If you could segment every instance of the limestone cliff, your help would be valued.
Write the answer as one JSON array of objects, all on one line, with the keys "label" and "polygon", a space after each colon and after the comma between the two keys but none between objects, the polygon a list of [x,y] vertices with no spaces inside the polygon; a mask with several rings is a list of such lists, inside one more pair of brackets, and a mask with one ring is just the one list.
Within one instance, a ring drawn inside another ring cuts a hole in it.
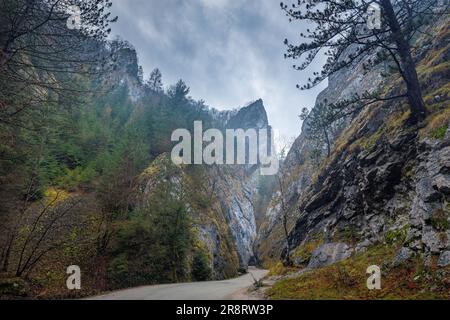
[{"label": "limestone cliff", "polygon": [[[449,265],[450,235],[449,181],[450,137],[448,128],[450,118],[448,96],[449,65],[448,22],[440,20],[434,23],[429,30],[438,36],[431,40],[417,39],[419,49],[416,53],[417,68],[424,91],[426,103],[431,113],[426,122],[419,127],[406,126],[409,111],[404,102],[381,103],[345,120],[344,125],[334,129],[332,154],[317,164],[311,160],[311,144],[304,130],[292,146],[282,170],[282,180],[286,184],[285,193],[289,209],[283,212],[280,203],[280,191],[276,192],[266,212],[266,219],[258,239],[258,252],[264,261],[277,260],[286,254],[284,240],[280,221],[283,214],[287,214],[290,226],[289,239],[295,264],[299,265],[322,266],[346,258],[375,244],[395,240],[403,244],[392,264],[398,264],[418,255],[430,263],[437,261],[440,266]],[[317,103],[327,100],[336,101],[349,94],[380,89],[389,93],[399,92],[401,88],[398,78],[393,75],[384,80],[380,75],[383,65],[367,73],[361,71],[362,61],[355,61],[354,65],[329,79],[329,87],[319,95]],[[310,254],[303,254],[306,247]]]},{"label": "limestone cliff", "polygon": [[[214,278],[221,279],[235,275],[240,267],[245,269],[254,257],[253,247],[257,232],[253,202],[254,195],[257,191],[257,180],[259,173],[256,166],[234,165],[185,165],[177,166],[173,164],[167,152],[157,157],[145,171],[141,174],[135,196],[138,207],[145,207],[154,194],[154,190],[162,183],[169,183],[171,192],[178,194],[181,200],[186,203],[194,224],[199,245],[206,247],[209,254],[211,266],[214,272]],[[268,127],[267,116],[261,99],[238,110],[219,112],[214,110],[210,111],[213,126],[222,130],[229,128],[256,129]]]}]

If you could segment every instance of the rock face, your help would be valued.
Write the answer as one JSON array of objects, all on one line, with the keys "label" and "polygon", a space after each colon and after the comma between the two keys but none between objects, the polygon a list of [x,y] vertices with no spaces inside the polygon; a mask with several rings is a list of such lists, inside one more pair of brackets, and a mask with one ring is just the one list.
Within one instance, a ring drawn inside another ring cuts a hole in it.
[{"label": "rock face", "polygon": [[[427,261],[440,257],[441,265],[448,263],[448,251],[450,247],[450,194],[450,137],[449,130],[443,131],[438,138],[430,134],[434,129],[427,123],[422,129],[405,125],[408,118],[407,106],[391,102],[364,110],[353,118],[344,119],[343,123],[332,129],[333,153],[328,157],[322,157],[317,164],[311,160],[312,143],[305,132],[307,120],[301,133],[289,152],[282,169],[282,179],[286,185],[284,198],[288,204],[288,210],[281,210],[279,192],[275,192],[266,214],[266,220],[262,227],[257,242],[258,252],[263,260],[277,260],[286,255],[285,244],[280,222],[282,215],[288,216],[290,249],[294,252],[298,248],[320,237],[326,245],[313,254],[311,265],[324,265],[334,260],[328,252],[339,242],[353,247],[355,252],[359,252],[376,243],[402,240],[403,246],[393,264],[400,263],[417,254]],[[330,78],[329,87],[319,95],[317,102],[340,100],[352,92],[374,91],[381,87],[391,94],[399,89],[382,82],[379,68],[375,68],[368,75],[361,71],[361,62],[356,61],[354,65]],[[424,93],[446,86],[446,78],[441,75],[425,82]],[[449,118],[441,114],[440,131],[449,127]],[[448,40],[435,38],[434,48],[444,47]],[[421,53],[420,57],[432,60],[434,51]],[[448,107],[448,97],[438,102],[443,108]],[[435,59],[434,64],[442,63],[446,60]],[[336,254],[341,259],[345,254]]]},{"label": "rock face", "polygon": [[[240,259],[241,266],[246,267],[254,257],[253,247],[257,233],[253,200],[257,191],[259,171],[257,166],[247,165],[240,165],[238,166],[221,166],[215,168],[216,172],[211,174],[216,177],[218,182],[217,193],[223,209],[227,216],[231,232],[235,240]],[[268,121],[266,112],[262,100],[258,100],[236,111],[227,111],[219,113],[217,126],[226,129],[241,129],[246,130],[251,128],[256,129],[270,128]]]},{"label": "rock face", "polygon": [[[312,183],[312,177],[317,168],[317,164],[311,163],[310,159],[310,155],[314,148],[314,144],[308,137],[307,133],[308,121],[303,122],[302,132],[293,144],[287,155],[283,165],[281,169],[282,173],[282,180],[285,181],[285,197],[290,206],[288,216],[291,224],[295,223],[296,210],[295,205],[303,192],[308,189]],[[354,64],[337,72],[329,78],[329,86],[319,94],[316,102],[316,106],[329,101],[348,98],[355,92],[374,91],[381,84],[383,79],[380,74],[380,67],[374,69],[368,73],[363,71],[363,63],[355,60]],[[280,200],[279,196],[275,195],[267,208],[265,221],[262,225],[258,237],[257,243],[259,254],[274,259],[281,254],[281,245],[285,242],[280,237],[280,217],[282,213]],[[351,122],[351,119],[346,119],[334,125],[330,133],[330,140],[333,144],[341,133],[344,128]]]},{"label": "rock face", "polygon": [[228,224],[236,245],[240,260],[240,265],[245,268],[254,256],[253,247],[257,232],[253,202],[253,197],[256,192],[256,181],[257,172],[249,176],[242,170],[238,170],[239,172],[221,172],[217,192],[221,207],[227,218]]}]

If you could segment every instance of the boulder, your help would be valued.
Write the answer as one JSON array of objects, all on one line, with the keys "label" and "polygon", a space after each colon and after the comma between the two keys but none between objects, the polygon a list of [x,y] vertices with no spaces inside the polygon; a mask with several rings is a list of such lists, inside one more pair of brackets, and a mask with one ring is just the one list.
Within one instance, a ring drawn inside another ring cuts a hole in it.
[{"label": "boulder", "polygon": [[337,262],[345,259],[351,256],[353,250],[345,243],[329,243],[321,246],[314,250],[308,265],[308,268],[318,268],[326,266]]},{"label": "boulder", "polygon": [[433,188],[437,190],[441,193],[446,195],[450,195],[450,176],[448,175],[446,175],[440,174],[436,176],[433,181]]},{"label": "boulder", "polygon": [[407,261],[412,257],[414,253],[411,249],[404,247],[402,247],[399,251],[396,256],[393,260],[391,264],[394,267],[398,266]]},{"label": "boulder", "polygon": [[445,267],[450,266],[450,251],[446,251],[442,252],[438,260],[438,266],[441,267]]}]

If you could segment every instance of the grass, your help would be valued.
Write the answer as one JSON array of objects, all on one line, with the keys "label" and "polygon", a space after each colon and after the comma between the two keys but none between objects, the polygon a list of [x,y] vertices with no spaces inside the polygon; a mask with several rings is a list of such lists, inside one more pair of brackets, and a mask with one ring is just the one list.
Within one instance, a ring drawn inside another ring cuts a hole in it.
[{"label": "grass", "polygon": [[419,131],[419,135],[422,139],[427,137],[437,139],[443,139],[448,129],[450,121],[450,107],[445,109],[434,113],[428,116],[426,126]]},{"label": "grass", "polygon": [[[298,277],[285,279],[278,282],[271,288],[267,290],[268,297],[275,300],[284,299],[353,299],[450,299],[450,268],[438,271],[436,267],[425,267],[419,259],[395,268],[387,267],[389,261],[393,259],[399,247],[392,245],[379,245],[370,248],[365,252],[333,265],[307,272]],[[381,279],[381,290],[368,290],[366,284],[369,275],[365,272],[370,265],[377,265],[382,268]]]}]

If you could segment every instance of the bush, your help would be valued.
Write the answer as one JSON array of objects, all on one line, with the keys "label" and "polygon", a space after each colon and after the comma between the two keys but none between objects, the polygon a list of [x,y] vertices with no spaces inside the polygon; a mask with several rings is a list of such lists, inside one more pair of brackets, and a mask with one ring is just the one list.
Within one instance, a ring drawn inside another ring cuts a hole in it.
[{"label": "bush", "polygon": [[27,283],[22,279],[17,277],[13,278],[4,278],[0,276],[0,299],[6,299],[10,298],[13,299],[17,297],[26,297],[29,291],[29,287]]},{"label": "bush", "polygon": [[211,268],[209,264],[209,260],[207,254],[203,251],[200,250],[195,253],[192,264],[192,278],[197,281],[205,281],[211,279],[212,272]]}]

